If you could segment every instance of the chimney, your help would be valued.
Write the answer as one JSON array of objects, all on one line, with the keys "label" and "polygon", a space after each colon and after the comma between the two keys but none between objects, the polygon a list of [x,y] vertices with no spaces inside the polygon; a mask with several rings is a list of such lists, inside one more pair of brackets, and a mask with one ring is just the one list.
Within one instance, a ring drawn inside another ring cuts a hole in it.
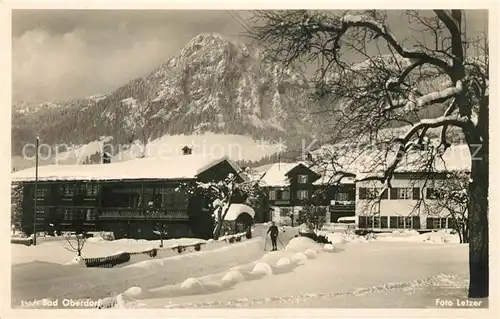
[{"label": "chimney", "polygon": [[111,156],[108,152],[104,152],[102,158],[102,162],[103,164],[107,164],[111,163]]},{"label": "chimney", "polygon": [[190,146],[186,145],[182,148],[183,155],[188,155],[192,154],[192,148]]}]

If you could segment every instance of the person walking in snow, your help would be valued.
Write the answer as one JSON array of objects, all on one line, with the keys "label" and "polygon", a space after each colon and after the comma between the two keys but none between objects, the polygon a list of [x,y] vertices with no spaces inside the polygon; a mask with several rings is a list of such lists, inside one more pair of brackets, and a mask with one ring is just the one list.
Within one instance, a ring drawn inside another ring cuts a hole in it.
[{"label": "person walking in snow", "polygon": [[278,228],[274,221],[273,221],[267,232],[269,234],[270,234],[272,245],[272,251],[276,251],[277,250],[277,246]]}]

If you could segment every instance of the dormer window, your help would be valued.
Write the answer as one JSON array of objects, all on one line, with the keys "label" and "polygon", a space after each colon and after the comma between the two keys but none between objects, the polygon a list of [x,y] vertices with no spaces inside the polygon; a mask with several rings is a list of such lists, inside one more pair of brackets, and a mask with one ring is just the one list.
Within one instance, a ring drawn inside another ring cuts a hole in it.
[{"label": "dormer window", "polygon": [[308,183],[308,175],[298,175],[298,183],[300,184],[304,184]]},{"label": "dormer window", "polygon": [[192,154],[192,148],[186,145],[186,147],[185,145],[182,149],[183,155],[188,155]]}]

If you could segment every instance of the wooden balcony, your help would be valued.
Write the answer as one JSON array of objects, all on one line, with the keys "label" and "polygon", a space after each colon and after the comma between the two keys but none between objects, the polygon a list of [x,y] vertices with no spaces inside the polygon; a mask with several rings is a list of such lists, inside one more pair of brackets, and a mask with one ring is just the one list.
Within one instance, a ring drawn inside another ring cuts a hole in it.
[{"label": "wooden balcony", "polygon": [[341,203],[343,202],[337,202],[334,204],[329,206],[329,211],[332,212],[354,212],[355,210],[355,205],[354,201],[350,202]]},{"label": "wooden balcony", "polygon": [[188,221],[188,216],[186,210],[160,210],[142,211],[135,209],[130,209],[126,208],[122,209],[118,208],[113,208],[109,209],[102,209],[99,213],[98,220],[167,220]]}]

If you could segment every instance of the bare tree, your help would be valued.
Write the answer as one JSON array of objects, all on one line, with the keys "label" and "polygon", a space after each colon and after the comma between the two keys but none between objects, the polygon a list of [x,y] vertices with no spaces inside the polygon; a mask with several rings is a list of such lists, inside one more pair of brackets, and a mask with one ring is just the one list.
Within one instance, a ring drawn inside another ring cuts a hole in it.
[{"label": "bare tree", "polygon": [[[316,100],[328,100],[324,109],[314,110],[335,119],[332,131],[335,135],[331,142],[356,143],[364,140],[368,146],[378,142],[388,151],[378,154],[383,173],[363,177],[359,179],[380,181],[390,189],[392,176],[406,154],[430,143],[437,154],[442,154],[449,146],[450,131],[459,131],[468,147],[472,158],[468,223],[470,236],[469,255],[469,297],[487,297],[489,293],[488,232],[489,102],[489,52],[487,34],[474,38],[467,37],[465,25],[465,12],[461,10],[442,10],[424,11],[410,10],[403,12],[411,27],[421,34],[431,35],[430,40],[416,38],[396,39],[387,22],[387,12],[372,10],[357,12],[324,12],[300,10],[296,11],[254,11],[252,36],[261,43],[265,44],[270,57],[287,65],[303,62],[313,62],[318,64],[317,72],[312,80],[314,91],[312,95]],[[399,136],[383,136],[382,131],[396,125],[407,124],[406,131]],[[438,139],[430,133],[440,129]]]},{"label": "bare tree", "polygon": [[453,228],[457,231],[461,243],[469,243],[468,224],[467,222],[468,218],[467,214],[469,205],[470,197],[467,191],[469,182],[469,173],[462,171],[448,173],[445,180],[439,181],[439,184],[434,184],[432,190],[432,195],[428,207],[429,215],[437,215],[442,216],[444,211],[445,218],[450,218],[453,222]]},{"label": "bare tree", "polygon": [[[210,182],[206,183],[202,182],[198,182],[182,185],[176,190],[185,192],[190,196],[197,194],[201,194],[207,199],[213,201],[211,205],[213,210],[213,216],[215,220],[215,226],[213,230],[213,238],[217,239],[220,237],[223,227],[224,222],[231,205],[235,203],[248,202],[256,201],[261,196],[262,192],[261,182],[253,180],[238,181],[237,176],[231,173],[227,178],[219,182]],[[255,200],[251,199],[249,198],[255,198]]]},{"label": "bare tree", "polygon": [[62,244],[65,249],[72,252],[76,252],[78,257],[81,257],[81,253],[85,244],[87,239],[84,234],[76,234],[73,236],[69,234],[65,234],[64,237],[65,241]]}]

